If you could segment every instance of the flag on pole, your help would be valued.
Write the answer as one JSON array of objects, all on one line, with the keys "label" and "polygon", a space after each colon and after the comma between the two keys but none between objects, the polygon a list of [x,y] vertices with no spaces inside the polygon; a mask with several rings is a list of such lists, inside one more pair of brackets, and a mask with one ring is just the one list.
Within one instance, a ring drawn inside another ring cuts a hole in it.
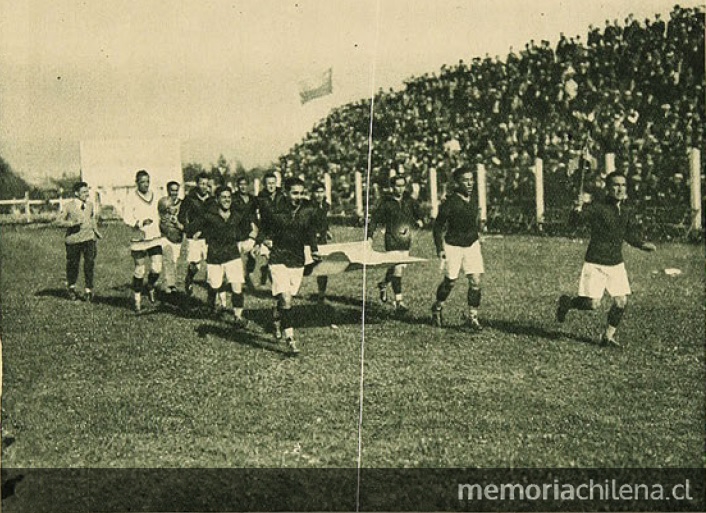
[{"label": "flag on pole", "polygon": [[332,83],[332,68],[329,68],[320,75],[309,80],[301,81],[299,84],[301,105],[320,97],[332,94],[333,90]]}]

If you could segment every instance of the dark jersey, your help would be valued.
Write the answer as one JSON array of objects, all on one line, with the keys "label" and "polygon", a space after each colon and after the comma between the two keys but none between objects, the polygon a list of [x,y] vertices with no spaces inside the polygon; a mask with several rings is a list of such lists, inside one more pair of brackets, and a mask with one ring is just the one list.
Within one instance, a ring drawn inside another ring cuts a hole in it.
[{"label": "dark jersey", "polygon": [[570,221],[573,225],[582,222],[587,224],[590,230],[591,236],[585,259],[586,262],[604,265],[616,265],[623,262],[622,247],[624,241],[637,248],[642,246],[642,239],[639,226],[632,210],[623,204],[619,205],[613,200],[607,198],[602,201],[592,203],[584,207],[582,212],[572,211]]},{"label": "dark jersey", "polygon": [[289,201],[282,201],[277,204],[275,209],[270,212],[270,222],[272,245],[270,264],[281,264],[291,268],[304,267],[305,263],[304,246],[310,246],[312,252],[318,251],[317,238],[317,213],[315,208],[307,202],[303,202],[300,206],[295,208]]},{"label": "dark jersey", "polygon": [[446,198],[441,205],[433,227],[433,237],[437,252],[443,251],[443,241],[452,246],[469,247],[479,239],[480,224],[478,202],[473,194],[467,201],[457,192]]},{"label": "dark jersey", "polygon": [[317,241],[319,245],[326,244],[328,240],[327,235],[329,231],[328,214],[331,206],[325,201],[320,204],[313,202],[312,204],[316,211],[316,223]]},{"label": "dark jersey", "polygon": [[248,223],[244,223],[244,219],[238,212],[231,210],[229,218],[225,219],[219,214],[219,208],[213,204],[203,215],[188,225],[186,231],[188,236],[192,237],[197,232],[201,232],[208,246],[206,261],[209,264],[222,264],[240,258],[238,242],[243,240],[242,235],[243,227]]},{"label": "dark jersey", "polygon": [[187,226],[203,216],[207,209],[212,208],[213,203],[209,194],[204,197],[199,196],[198,189],[194,188],[187,193],[182,203],[178,216],[179,222],[186,227]]},{"label": "dark jersey", "polygon": [[269,238],[272,231],[271,220],[273,211],[288,201],[281,189],[277,189],[274,195],[270,195],[266,190],[261,190],[257,197],[257,206],[259,218],[259,227],[261,232],[265,238]]},{"label": "dark jersey", "polygon": [[378,225],[384,225],[385,229],[385,251],[409,250],[411,246],[411,235],[413,226],[417,224],[423,217],[419,204],[406,192],[401,199],[397,200],[394,196],[390,195],[385,196],[373,213],[372,220],[369,231],[371,237]]},{"label": "dark jersey", "polygon": [[232,197],[232,204],[231,209],[242,217],[246,228],[241,234],[244,238],[240,240],[247,240],[250,236],[251,224],[257,225],[257,199],[254,195],[250,194],[247,195],[248,201],[245,200],[240,193],[234,193]]}]

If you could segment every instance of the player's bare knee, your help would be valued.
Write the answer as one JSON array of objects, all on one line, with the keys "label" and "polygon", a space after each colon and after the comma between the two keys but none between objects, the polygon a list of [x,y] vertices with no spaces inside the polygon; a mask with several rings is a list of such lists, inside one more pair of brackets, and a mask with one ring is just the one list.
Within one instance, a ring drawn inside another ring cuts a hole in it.
[{"label": "player's bare knee", "polygon": [[599,298],[590,298],[590,300],[588,304],[590,310],[596,310],[600,307],[601,303],[601,299]]},{"label": "player's bare knee", "polygon": [[468,277],[468,282],[469,288],[476,289],[480,289],[481,284],[481,280],[480,275],[476,274],[469,274]]},{"label": "player's bare knee", "polygon": [[394,267],[393,276],[398,277],[402,277],[405,265],[397,265],[395,266]]},{"label": "player's bare knee", "polygon": [[628,301],[628,300],[627,296],[617,296],[613,298],[613,303],[617,308],[624,309],[626,308]]},{"label": "player's bare knee", "polygon": [[163,263],[161,258],[157,259],[153,259],[151,263],[151,269],[153,273],[160,274],[162,271]]},{"label": "player's bare knee", "polygon": [[136,265],[134,270],[133,277],[137,279],[142,279],[145,277],[146,271],[146,265],[143,263],[141,263]]}]

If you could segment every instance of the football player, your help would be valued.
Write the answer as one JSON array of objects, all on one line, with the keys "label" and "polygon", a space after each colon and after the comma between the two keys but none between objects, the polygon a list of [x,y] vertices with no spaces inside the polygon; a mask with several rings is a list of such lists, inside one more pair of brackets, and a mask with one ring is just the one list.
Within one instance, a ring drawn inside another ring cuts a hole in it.
[{"label": "football player", "polygon": [[[383,197],[373,214],[369,228],[368,237],[372,239],[377,225],[383,225],[385,229],[385,251],[397,253],[403,258],[409,256],[412,239],[412,228],[423,226],[423,216],[419,204],[407,191],[407,182],[404,175],[399,174],[391,178],[392,193]],[[391,283],[394,296],[394,308],[397,313],[402,314],[407,313],[408,307],[403,303],[402,284],[402,275],[406,264],[398,264],[389,267],[383,280],[377,284],[381,302],[388,302],[387,286]]]}]

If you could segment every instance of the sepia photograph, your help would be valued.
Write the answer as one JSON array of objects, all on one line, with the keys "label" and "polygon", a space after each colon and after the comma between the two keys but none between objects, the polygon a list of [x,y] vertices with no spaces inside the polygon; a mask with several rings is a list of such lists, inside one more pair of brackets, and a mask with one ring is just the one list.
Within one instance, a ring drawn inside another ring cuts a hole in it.
[{"label": "sepia photograph", "polygon": [[9,512],[320,511],[703,511],[706,507],[706,274],[704,245],[705,5],[702,0],[536,0],[224,0],[0,1],[0,307],[2,438],[2,509]]}]

